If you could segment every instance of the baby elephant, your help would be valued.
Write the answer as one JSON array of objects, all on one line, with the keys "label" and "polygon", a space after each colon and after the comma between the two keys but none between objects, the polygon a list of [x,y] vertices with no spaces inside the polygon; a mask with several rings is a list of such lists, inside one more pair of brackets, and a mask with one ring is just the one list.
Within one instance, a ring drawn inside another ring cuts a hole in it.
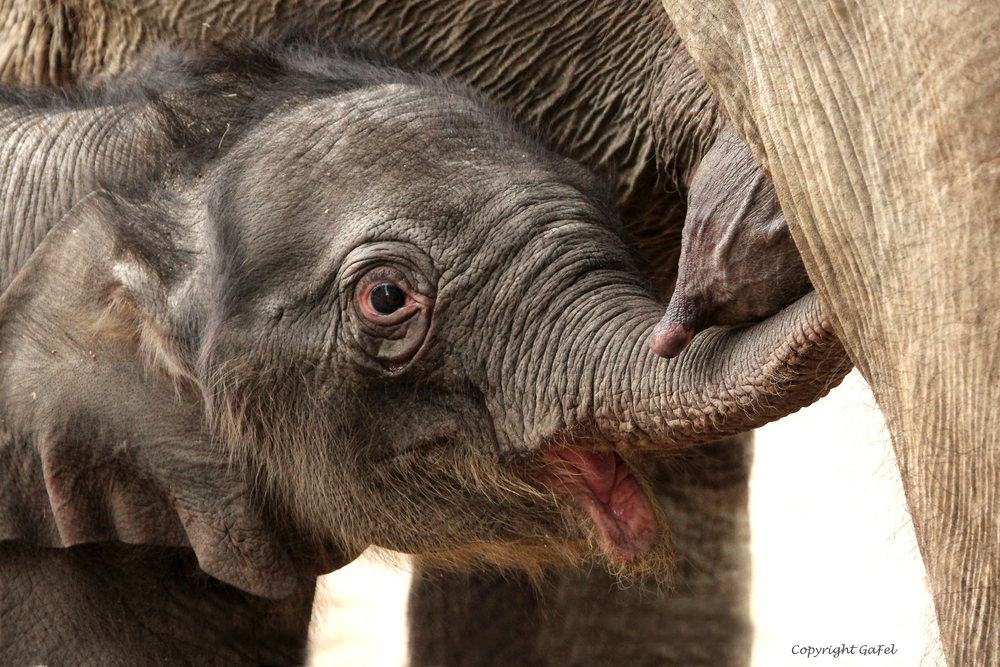
[{"label": "baby elephant", "polygon": [[[578,165],[547,151],[519,131],[504,113],[462,86],[399,70],[362,51],[319,50],[294,41],[259,50],[164,53],[113,88],[76,94],[0,92],[0,243],[0,424],[0,538],[50,548],[103,540],[191,547],[208,574],[259,596],[279,598],[292,592],[298,573],[333,570],[373,543],[457,565],[483,562],[526,567],[600,554],[620,568],[657,566],[665,544],[644,482],[608,436],[632,409],[648,417],[669,408],[670,368],[662,368],[625,391],[610,391],[621,377],[600,368],[600,350],[638,349],[629,366],[654,366],[637,343],[655,321],[656,304],[645,291],[603,184]],[[641,436],[670,442],[670,433],[649,428]]]},{"label": "baby elephant", "polygon": [[[71,585],[62,560],[51,581],[38,564],[63,548],[101,541],[192,548],[204,573],[261,598],[286,599],[307,579],[339,567],[372,543],[454,565],[485,563],[530,568],[596,555],[622,570],[660,571],[666,551],[658,506],[614,437],[632,409],[662,425],[640,435],[669,443],[671,370],[663,364],[623,392],[614,369],[601,370],[601,350],[637,350],[629,366],[652,368],[656,360],[640,342],[656,320],[657,303],[646,293],[604,185],[578,165],[547,151],[519,131],[503,112],[462,86],[393,68],[369,53],[316,49],[293,41],[259,49],[164,53],[112,88],[75,94],[0,92],[0,411],[0,539],[43,549],[0,551],[0,608],[6,636],[24,636],[24,649],[0,650],[3,664],[69,664],[79,608],[45,609],[46,624],[18,606],[19,629],[6,605]],[[172,615],[161,611],[183,599],[222,594],[187,573],[175,578],[166,569],[141,599],[142,607],[167,616],[163,633],[143,634],[160,622],[148,619],[109,628],[100,656],[133,647],[221,645],[205,638],[225,617],[191,615],[219,603],[192,603]],[[111,610],[86,616],[92,626],[121,615]],[[12,581],[31,581],[31,591],[2,588]],[[133,559],[137,571],[157,559]],[[146,664],[130,653],[122,664]]]},{"label": "baby elephant", "polygon": [[699,166],[691,185],[687,214],[684,224],[677,282],[666,312],[650,337],[650,345],[661,357],[672,358],[685,349],[695,334],[711,326],[746,324],[769,317],[812,289],[798,250],[792,239],[772,184],[756,164],[748,148],[737,135],[731,124],[727,123]]}]

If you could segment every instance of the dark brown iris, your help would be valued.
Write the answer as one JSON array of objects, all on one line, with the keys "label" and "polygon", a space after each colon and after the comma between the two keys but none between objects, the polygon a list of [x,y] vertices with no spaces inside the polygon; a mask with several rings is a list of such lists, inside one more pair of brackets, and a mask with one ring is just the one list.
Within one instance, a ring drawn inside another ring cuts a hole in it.
[{"label": "dark brown iris", "polygon": [[405,292],[393,283],[381,283],[372,288],[369,298],[371,307],[380,314],[387,315],[395,312],[404,306],[406,302],[406,296]]}]

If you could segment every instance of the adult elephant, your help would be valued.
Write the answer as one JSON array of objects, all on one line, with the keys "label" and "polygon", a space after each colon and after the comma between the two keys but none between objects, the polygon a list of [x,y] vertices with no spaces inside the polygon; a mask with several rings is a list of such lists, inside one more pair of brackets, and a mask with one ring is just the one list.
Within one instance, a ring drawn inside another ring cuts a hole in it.
[{"label": "adult elephant", "polygon": [[995,3],[978,0],[938,0],[917,5],[891,0],[864,3],[706,0],[698,3],[663,0],[671,19],[757,158],[773,178],[812,280],[833,315],[835,328],[868,381],[888,422],[919,547],[928,573],[946,656],[952,665],[994,665],[1000,663],[1000,600],[996,586],[1000,563],[1000,409],[1000,345],[996,342],[1000,318],[1000,93],[1000,14]]},{"label": "adult elephant", "polygon": [[[674,279],[688,181],[722,123],[717,104],[658,4],[651,0],[633,3],[553,2],[472,3],[466,0],[373,2],[222,3],[203,8],[167,3],[13,0],[0,7],[3,35],[0,45],[3,78],[21,83],[62,84],[124,70],[136,53],[162,41],[240,39],[293,23],[354,33],[409,62],[460,78],[501,102],[557,151],[582,161],[612,179],[626,226],[637,240],[647,277],[665,301]],[[673,519],[675,547],[681,564],[677,594],[651,605],[635,596],[628,613],[648,621],[622,623],[622,641],[639,640],[634,636],[664,619],[688,619],[684,632],[673,628],[649,643],[676,648],[650,658],[658,664],[746,664],[749,644],[746,502],[749,438],[699,450],[688,462],[665,465],[660,480],[660,497]],[[689,352],[679,363],[696,367],[706,361]],[[841,366],[835,347],[831,353],[831,367]],[[540,637],[541,644],[558,647],[560,641]],[[758,345],[755,341],[737,352],[737,356]],[[571,606],[568,595],[553,596]],[[569,657],[555,648],[548,654]],[[442,585],[468,586],[462,581]],[[718,527],[706,535],[706,525]]]}]

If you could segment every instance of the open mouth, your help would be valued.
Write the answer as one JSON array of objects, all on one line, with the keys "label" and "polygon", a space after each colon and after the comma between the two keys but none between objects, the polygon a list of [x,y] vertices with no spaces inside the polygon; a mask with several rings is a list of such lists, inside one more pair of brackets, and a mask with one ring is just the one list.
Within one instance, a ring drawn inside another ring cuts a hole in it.
[{"label": "open mouth", "polygon": [[539,476],[541,481],[560,495],[571,500],[588,513],[596,527],[601,545],[611,557],[627,560],[634,560],[648,553],[657,535],[656,515],[646,495],[622,458],[613,451],[582,451],[563,447],[548,452],[543,457],[545,464]]}]

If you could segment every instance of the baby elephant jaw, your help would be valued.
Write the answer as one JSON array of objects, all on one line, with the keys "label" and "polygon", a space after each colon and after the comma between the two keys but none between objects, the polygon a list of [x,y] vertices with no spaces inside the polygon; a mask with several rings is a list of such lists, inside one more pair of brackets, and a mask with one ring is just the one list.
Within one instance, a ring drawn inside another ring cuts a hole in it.
[{"label": "baby elephant jaw", "polygon": [[581,451],[564,447],[547,452],[544,456],[545,466],[538,475],[541,481],[558,495],[572,501],[588,514],[594,525],[600,545],[612,562],[630,562],[639,560],[649,553],[658,535],[657,517],[648,497],[623,459],[614,451]]}]

